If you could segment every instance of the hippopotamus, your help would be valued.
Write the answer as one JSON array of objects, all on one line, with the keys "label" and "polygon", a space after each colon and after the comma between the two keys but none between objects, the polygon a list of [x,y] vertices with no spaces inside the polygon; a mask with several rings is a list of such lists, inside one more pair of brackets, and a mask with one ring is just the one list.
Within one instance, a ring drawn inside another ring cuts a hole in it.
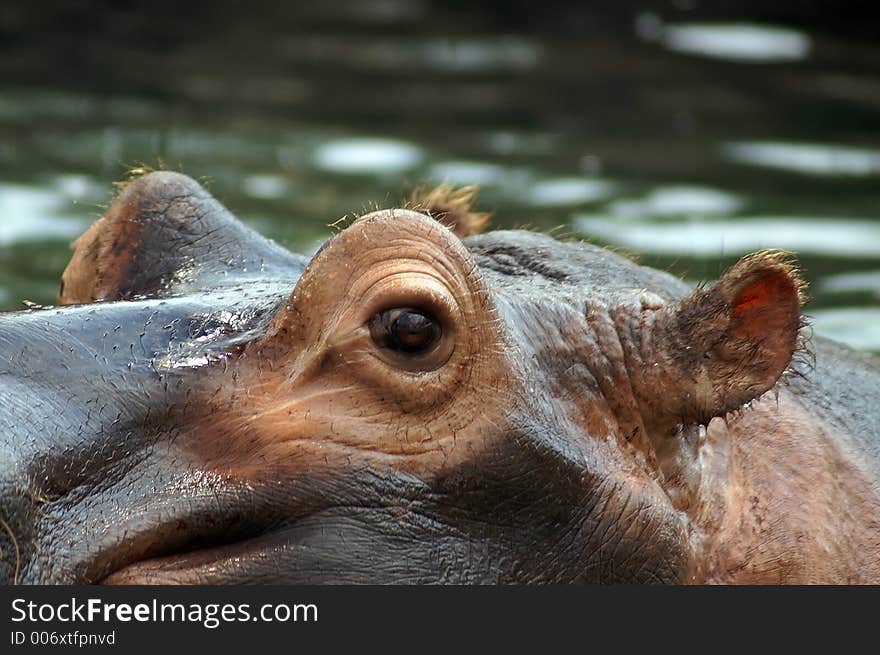
[{"label": "hippopotamus", "polygon": [[0,578],[5,583],[209,584],[310,583],[879,583],[880,568],[880,358],[810,335],[802,311],[806,287],[791,254],[769,250],[745,256],[712,283],[695,287],[608,249],[529,231],[482,230],[471,190],[443,187],[421,193],[402,207],[363,215],[330,237],[311,258],[292,253],[239,222],[197,182],[181,174],[160,170],[133,179],[78,242],[63,277],[57,306],[0,314]]}]

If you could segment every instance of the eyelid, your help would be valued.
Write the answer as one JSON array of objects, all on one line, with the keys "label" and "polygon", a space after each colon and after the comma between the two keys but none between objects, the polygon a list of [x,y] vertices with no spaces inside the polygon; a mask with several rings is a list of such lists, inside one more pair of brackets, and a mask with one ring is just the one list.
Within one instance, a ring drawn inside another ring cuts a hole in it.
[{"label": "eyelid", "polygon": [[458,303],[445,285],[436,277],[419,273],[391,275],[371,285],[368,293],[363,296],[364,300],[360,308],[361,317],[359,323],[368,325],[374,315],[396,308],[410,308],[433,316],[442,327],[454,324],[456,317],[459,313]]}]

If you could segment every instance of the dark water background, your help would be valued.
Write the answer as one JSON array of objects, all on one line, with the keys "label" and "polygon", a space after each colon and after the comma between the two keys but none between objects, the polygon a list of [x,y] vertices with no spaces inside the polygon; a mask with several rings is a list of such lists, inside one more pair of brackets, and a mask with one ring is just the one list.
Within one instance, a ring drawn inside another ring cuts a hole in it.
[{"label": "dark water background", "polygon": [[639,253],[640,261],[674,271],[690,280],[711,279],[743,253],[766,246],[797,250],[810,280],[815,330],[863,348],[880,351],[880,21],[869,3],[647,1],[510,3],[413,0],[330,0],[296,3],[73,2],[0,2],[0,309],[20,308],[22,299],[51,304],[74,237],[98,216],[127,167],[143,163],[177,169],[199,178],[240,217],[291,248],[310,251],[331,232],[326,225],[344,215],[398,203],[406,186],[432,180],[482,184],[481,208],[495,210],[494,224],[558,230]]}]

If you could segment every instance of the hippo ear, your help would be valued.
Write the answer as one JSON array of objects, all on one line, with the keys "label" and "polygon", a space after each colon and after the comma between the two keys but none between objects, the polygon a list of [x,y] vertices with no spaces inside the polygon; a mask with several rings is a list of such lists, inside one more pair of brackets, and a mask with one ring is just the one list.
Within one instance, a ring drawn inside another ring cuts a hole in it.
[{"label": "hippo ear", "polygon": [[735,410],[773,388],[789,366],[800,345],[801,314],[805,285],[786,252],[768,251],[746,256],[724,273],[718,281],[710,286],[699,288],[677,305],[659,312],[651,332],[655,356],[652,366],[645,366],[645,376],[640,384],[643,403],[651,405],[648,414],[675,422],[706,422],[713,417]]},{"label": "hippo ear", "polygon": [[62,277],[59,302],[64,305],[126,299],[143,296],[160,297],[223,283],[223,278],[239,280],[244,276],[286,276],[301,272],[305,264],[303,260],[243,225],[194,180],[182,174],[162,171],[149,173],[130,182],[112,204],[107,213],[76,241],[74,254]]}]

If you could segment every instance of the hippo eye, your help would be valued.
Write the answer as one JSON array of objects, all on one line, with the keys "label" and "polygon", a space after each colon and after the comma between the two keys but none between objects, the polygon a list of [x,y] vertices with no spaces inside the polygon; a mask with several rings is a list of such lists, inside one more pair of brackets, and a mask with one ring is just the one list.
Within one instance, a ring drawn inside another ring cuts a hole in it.
[{"label": "hippo eye", "polygon": [[378,313],[371,319],[370,330],[373,341],[379,346],[390,350],[408,354],[422,354],[432,349],[439,341],[442,333],[440,325],[436,319],[429,314],[413,308],[395,308]]}]

